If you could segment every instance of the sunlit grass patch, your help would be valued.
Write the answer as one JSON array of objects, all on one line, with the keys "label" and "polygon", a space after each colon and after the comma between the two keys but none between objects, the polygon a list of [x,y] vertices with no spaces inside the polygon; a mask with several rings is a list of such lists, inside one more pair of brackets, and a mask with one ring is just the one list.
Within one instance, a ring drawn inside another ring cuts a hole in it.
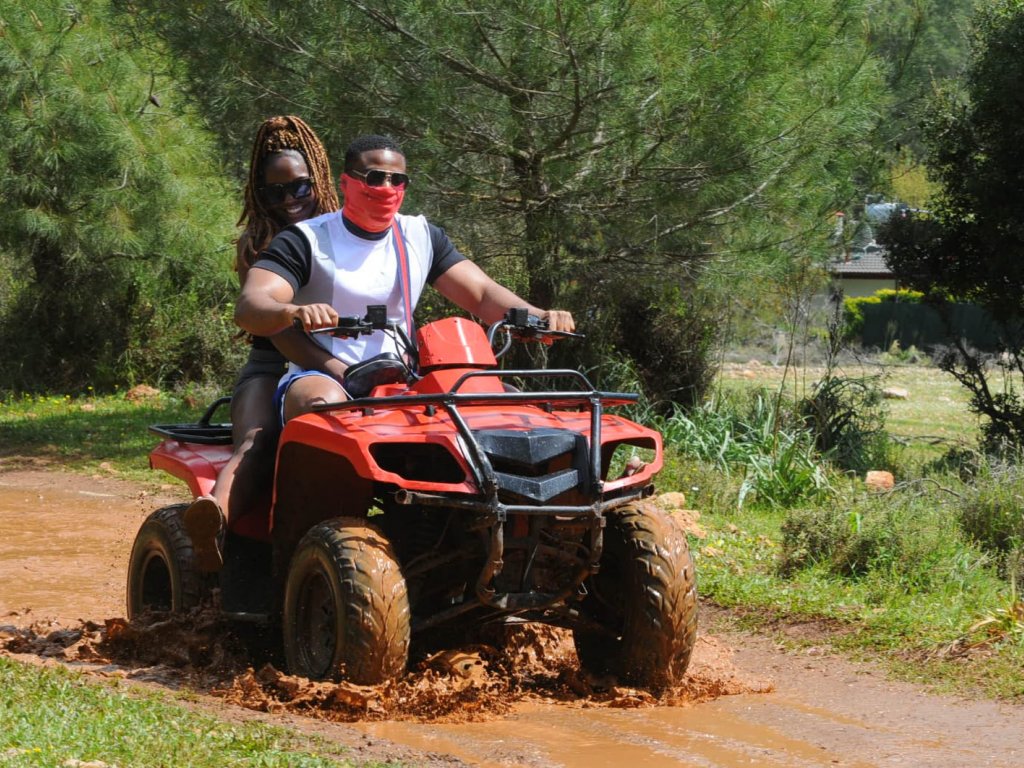
[{"label": "sunlit grass patch", "polygon": [[43,669],[26,666],[0,656],[0,764],[7,766],[46,767],[94,763],[111,766],[190,766],[194,768],[237,766],[320,768],[356,765],[341,758],[340,748],[264,724],[224,722],[177,705],[153,694],[142,694],[120,683],[96,683],[63,668]]},{"label": "sunlit grass patch", "polygon": [[83,396],[57,395],[8,396],[0,402],[0,461],[18,456],[28,456],[51,461],[66,469],[117,474],[136,480],[154,480],[148,469],[148,451],[158,442],[148,429],[151,424],[197,420],[206,404],[189,406],[182,397],[164,392],[134,401],[122,394],[95,396],[87,393]]}]

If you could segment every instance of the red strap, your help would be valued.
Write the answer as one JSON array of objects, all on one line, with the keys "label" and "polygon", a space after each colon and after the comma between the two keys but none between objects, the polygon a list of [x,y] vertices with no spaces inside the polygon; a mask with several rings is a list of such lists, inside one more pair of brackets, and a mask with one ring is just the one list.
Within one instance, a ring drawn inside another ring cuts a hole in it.
[{"label": "red strap", "polygon": [[408,336],[415,348],[416,342],[416,337],[410,288],[411,280],[409,265],[403,234],[396,220],[392,220],[393,236],[398,259],[399,275],[399,280],[402,293],[407,325]]}]

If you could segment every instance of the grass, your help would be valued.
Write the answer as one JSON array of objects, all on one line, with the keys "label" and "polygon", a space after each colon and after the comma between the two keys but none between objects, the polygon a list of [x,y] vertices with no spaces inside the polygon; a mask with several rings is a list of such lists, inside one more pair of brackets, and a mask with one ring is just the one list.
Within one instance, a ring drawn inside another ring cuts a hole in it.
[{"label": "grass", "polygon": [[[906,390],[907,399],[889,399],[885,401],[888,409],[887,428],[891,436],[905,448],[904,461],[912,465],[919,465],[939,458],[950,447],[966,443],[974,446],[978,429],[978,418],[967,410],[967,393],[952,377],[931,366],[913,365],[870,365],[862,362],[844,365],[839,373],[856,377],[880,374],[884,387]],[[733,364],[725,367],[719,379],[720,386],[726,390],[747,390],[762,386],[776,392],[782,387],[793,396],[805,396],[822,373],[820,367],[785,371],[780,367],[762,365],[748,366]]]},{"label": "grass", "polygon": [[355,763],[344,759],[338,747],[278,728],[256,723],[227,723],[168,701],[166,695],[146,695],[118,681],[99,684],[65,668],[33,668],[0,657],[0,764],[7,766],[38,766],[47,768],[84,763],[110,766],[219,768],[249,766],[265,768],[318,768],[345,766],[378,766],[382,763]]},{"label": "grass", "polygon": [[[130,399],[123,394],[99,396],[32,396],[10,397],[0,402],[0,466],[12,464],[27,457],[57,464],[66,469],[85,472],[111,471],[131,481],[151,483],[157,479],[148,467],[148,451],[157,444],[157,438],[147,430],[151,424],[190,422],[198,420],[207,404],[207,400],[198,401],[191,393],[183,396],[160,393],[140,400]],[[225,410],[213,418],[229,420]]]},{"label": "grass", "polygon": [[747,628],[772,632],[779,622],[812,621],[820,624],[823,631],[804,637],[805,644],[829,643],[860,658],[869,658],[886,663],[901,678],[927,683],[946,692],[1009,699],[1024,699],[1024,644],[1018,634],[994,638],[969,652],[952,652],[984,637],[970,630],[979,623],[1006,612],[1011,589],[979,561],[964,563],[960,578],[923,588],[908,583],[896,575],[878,572],[858,578],[841,578],[820,564],[783,577],[778,571],[781,520],[748,510],[745,520],[727,522],[715,516],[702,517],[709,535],[695,545],[694,554],[702,597],[738,612]]},{"label": "grass", "polygon": [[[1020,499],[1021,485],[1010,485],[1005,475],[977,476],[968,485],[953,473],[937,474],[926,467],[952,447],[977,444],[977,419],[966,410],[966,397],[953,380],[936,369],[923,366],[886,367],[883,386],[907,389],[909,398],[888,400],[887,430],[902,445],[897,468],[898,487],[884,496],[867,490],[857,477],[839,477],[831,500],[806,504],[807,510],[735,506],[739,480],[691,459],[675,459],[663,477],[676,477],[690,489],[690,505],[701,510],[707,538],[692,541],[702,596],[736,612],[748,626],[770,632],[779,622],[815,622],[823,629],[805,642],[832,644],[854,654],[884,661],[901,677],[926,682],[945,691],[1024,700],[1024,607],[1002,569],[1001,553],[974,539],[965,524],[968,512],[1005,509],[1006,504],[978,504],[976,498]],[[781,369],[752,365],[727,367],[720,380],[722,390],[777,390],[784,385],[793,396],[808,393],[819,370],[790,371],[784,384]],[[798,567],[784,567],[793,556],[794,532],[819,543]],[[873,371],[863,368],[846,372],[857,377]]]}]

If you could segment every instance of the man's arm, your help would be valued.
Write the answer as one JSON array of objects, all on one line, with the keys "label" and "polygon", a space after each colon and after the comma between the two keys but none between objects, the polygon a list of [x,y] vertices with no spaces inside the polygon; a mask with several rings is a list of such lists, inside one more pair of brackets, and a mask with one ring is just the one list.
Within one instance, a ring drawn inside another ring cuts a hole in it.
[{"label": "man's arm", "polygon": [[253,335],[270,337],[292,326],[297,319],[307,331],[317,328],[335,326],[338,320],[338,313],[328,304],[297,305],[293,303],[294,290],[287,280],[273,272],[255,266],[248,273],[235,309],[234,319],[239,326]]},{"label": "man's arm", "polygon": [[532,305],[492,279],[479,267],[471,261],[465,260],[454,265],[435,280],[434,287],[443,295],[465,310],[477,316],[487,324],[491,324],[503,318],[508,309],[526,307],[533,314],[547,321],[551,330],[572,332],[576,329],[570,312],[558,310],[544,310]]},{"label": "man's arm", "polygon": [[276,348],[290,361],[307,370],[318,370],[331,376],[341,384],[344,379],[344,374],[347,367],[342,361],[335,357],[326,349],[314,341],[310,336],[294,327],[290,327],[270,338]]}]

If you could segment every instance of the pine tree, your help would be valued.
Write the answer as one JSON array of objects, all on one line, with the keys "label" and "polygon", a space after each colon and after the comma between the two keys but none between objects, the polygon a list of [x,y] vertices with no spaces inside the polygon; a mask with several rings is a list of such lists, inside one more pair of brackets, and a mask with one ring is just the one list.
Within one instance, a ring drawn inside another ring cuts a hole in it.
[{"label": "pine tree", "polygon": [[198,349],[187,349],[180,323],[191,312],[221,314],[220,306],[230,297],[229,252],[234,210],[231,188],[217,169],[208,137],[195,129],[187,115],[174,110],[175,96],[153,59],[141,52],[109,22],[107,2],[88,0],[73,5],[52,0],[31,4],[0,0],[0,248],[16,277],[7,302],[0,310],[0,341],[6,359],[0,388],[69,390],[110,387],[137,377],[174,376],[194,365],[217,365],[215,348],[228,346],[211,338]]}]

